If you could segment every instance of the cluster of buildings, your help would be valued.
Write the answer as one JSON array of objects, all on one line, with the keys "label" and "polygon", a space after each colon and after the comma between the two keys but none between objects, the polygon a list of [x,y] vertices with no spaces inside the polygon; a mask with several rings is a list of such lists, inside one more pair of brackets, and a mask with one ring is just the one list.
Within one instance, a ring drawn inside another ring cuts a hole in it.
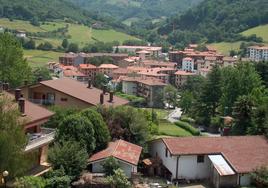
[{"label": "cluster of buildings", "polygon": [[[225,137],[187,137],[183,138],[179,137],[158,139],[150,141],[148,145],[149,158],[141,158],[142,147],[123,140],[117,140],[109,143],[107,148],[90,156],[88,160],[88,168],[93,174],[97,173],[99,175],[104,173],[103,165],[106,159],[112,157],[118,160],[119,167],[124,171],[126,175],[130,178],[138,173],[138,164],[141,163],[143,167],[143,173],[147,175],[158,176],[164,177],[173,182],[203,180],[211,182],[215,188],[238,186],[248,186],[251,182],[250,173],[259,167],[268,165],[268,146],[266,138],[262,136],[229,136]],[[111,93],[106,93],[91,86],[90,81],[87,86],[77,81],[65,78],[55,80],[45,81],[32,85],[26,85],[14,90],[9,90],[7,83],[1,85],[1,93],[0,98],[4,96],[10,98],[21,114],[20,118],[23,123],[25,133],[28,138],[28,142],[24,150],[25,154],[35,158],[29,168],[35,177],[41,175],[51,169],[50,165],[47,161],[47,155],[50,143],[54,141],[55,133],[54,129],[43,128],[43,125],[55,114],[43,107],[49,103],[57,106],[85,108],[101,104],[107,106],[126,105],[128,101],[115,96]]]},{"label": "cluster of buildings", "polygon": [[[7,83],[0,84],[1,97],[5,96],[9,97],[21,114],[25,133],[28,137],[28,141],[24,151],[29,156],[35,156],[29,169],[37,176],[47,172],[51,168],[47,160],[47,155],[50,143],[54,141],[55,130],[42,127],[54,114],[45,108],[48,104],[64,107],[70,107],[83,109],[98,105],[111,106],[127,105],[129,101],[114,95],[113,91],[106,91],[105,86],[102,91],[92,86],[92,80],[99,72],[112,79],[110,83],[114,87],[121,82],[123,93],[144,97],[149,107],[160,107],[164,88],[168,84],[172,84],[178,88],[182,87],[188,77],[200,74],[206,76],[202,70],[210,71],[216,64],[222,67],[229,66],[234,66],[237,60],[230,57],[224,57],[211,49],[206,52],[195,51],[195,45],[191,45],[183,51],[170,52],[171,61],[164,61],[154,60],[154,53],[144,59],[139,56],[124,56],[120,54],[67,54],[60,58],[60,63],[50,63],[50,68],[61,78],[45,81],[40,80],[35,84],[29,85],[28,83],[14,90],[10,90]],[[268,165],[268,146],[267,139],[262,136],[224,136],[222,137],[206,137],[164,138],[153,140],[148,143],[148,158],[141,159],[142,147],[123,140],[117,140],[110,142],[107,148],[90,156],[88,160],[88,166],[91,172],[99,175],[104,173],[103,164],[107,158],[112,157],[118,160],[119,165],[129,179],[138,172],[138,164],[142,164],[143,174],[163,177],[173,182],[204,180],[212,183],[215,188],[239,186],[248,186],[251,182],[250,173],[259,167]],[[117,65],[111,64],[104,64],[97,66],[90,64],[90,57],[103,55],[116,58]]]},{"label": "cluster of buildings", "polygon": [[[178,88],[178,89],[182,87],[190,76],[199,75],[206,76],[216,64],[221,67],[234,66],[238,61],[238,59],[233,57],[226,57],[215,50],[208,47],[206,51],[197,51],[197,45],[191,44],[183,51],[169,51],[169,61],[160,60],[163,56],[161,47],[141,46],[115,46],[114,50],[119,53],[88,53],[90,54],[80,53],[76,54],[72,53],[68,53],[60,57],[59,58],[59,63],[50,63],[49,65],[51,70],[61,78],[65,77],[74,79],[86,83],[90,80],[94,80],[96,75],[100,73],[104,74],[110,81],[109,85],[113,88],[117,88],[118,84],[122,84],[122,92],[133,95],[139,96],[145,98],[148,106],[155,107],[162,107],[159,102],[162,95],[163,99],[163,90],[166,85],[171,84]],[[114,64],[102,64],[98,66],[91,64],[94,57],[108,57],[114,59]]]}]

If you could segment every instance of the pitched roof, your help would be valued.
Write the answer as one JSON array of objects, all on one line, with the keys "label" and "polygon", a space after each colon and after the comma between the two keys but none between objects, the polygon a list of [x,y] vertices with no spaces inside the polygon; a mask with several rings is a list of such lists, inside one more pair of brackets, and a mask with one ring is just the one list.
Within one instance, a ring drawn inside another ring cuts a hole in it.
[{"label": "pitched roof", "polygon": [[[54,113],[48,110],[47,109],[33,103],[27,100],[25,100],[25,109],[24,116],[21,116],[21,118],[24,122],[25,120],[26,125],[28,125],[36,122],[39,121],[47,119],[54,115]],[[17,107],[18,109],[18,105],[16,101],[15,103],[15,97],[13,94],[6,92],[4,92],[5,96],[6,96],[14,101],[14,107]]]},{"label": "pitched roof", "polygon": [[91,64],[80,64],[79,67],[81,69],[96,69],[96,66]]},{"label": "pitched roof", "polygon": [[119,68],[119,67],[113,64],[102,64],[97,68],[102,68],[111,69],[115,69]]},{"label": "pitched roof", "polygon": [[196,75],[196,73],[192,72],[182,71],[184,70],[177,70],[179,71],[175,72],[175,75],[179,75],[186,76]]},{"label": "pitched roof", "polygon": [[[98,105],[100,102],[100,95],[102,92],[102,90],[93,87],[89,89],[86,84],[67,78],[61,78],[61,79],[45,81],[40,82],[40,84],[41,84],[54,89],[61,92],[78,99],[83,101],[92,105]],[[122,98],[115,96],[114,97],[113,102],[109,102],[109,95],[104,95],[104,105],[111,105],[115,106],[124,105],[128,103],[128,101]]]},{"label": "pitched roof", "polygon": [[107,148],[91,156],[89,160],[90,163],[96,161],[110,157],[114,157],[120,160],[122,160],[131,164],[137,165],[139,160],[142,149],[143,148],[139,146],[123,140],[118,140],[114,142],[110,142]]},{"label": "pitched roof", "polygon": [[241,173],[246,173],[250,172],[256,168],[264,165],[268,165],[268,142],[266,138],[262,136],[230,136],[228,137],[196,137],[174,138],[164,138],[162,139],[172,155],[188,155],[217,154],[221,153],[228,162],[232,165],[236,172]]}]

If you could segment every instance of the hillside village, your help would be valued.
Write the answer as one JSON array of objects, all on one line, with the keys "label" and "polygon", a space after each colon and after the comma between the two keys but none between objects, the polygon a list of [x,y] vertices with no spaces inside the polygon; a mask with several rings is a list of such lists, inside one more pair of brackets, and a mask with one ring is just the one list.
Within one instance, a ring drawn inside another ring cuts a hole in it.
[{"label": "hillside village", "polygon": [[[224,31],[224,36],[216,33],[217,28],[211,27],[211,32],[200,31],[200,35],[191,27],[179,32],[177,25],[185,25],[184,18],[189,22],[197,22],[196,18],[188,17],[194,13],[201,14],[197,7],[206,8],[215,3],[211,0],[206,0],[185,5],[189,10],[181,11],[182,16],[176,15],[167,19],[163,18],[148,28],[148,19],[160,17],[157,15],[137,15],[140,21],[134,21],[128,27],[100,13],[87,11],[89,4],[79,1],[80,6],[85,5],[84,10],[69,1],[57,13],[57,6],[61,5],[61,1],[50,2],[46,7],[43,1],[37,2],[46,9],[56,11],[51,16],[39,7],[33,11],[34,18],[27,20],[33,5],[28,3],[24,8],[19,0],[13,6],[12,2],[4,1],[0,22],[10,24],[0,26],[0,187],[31,188],[191,188],[268,188],[268,42],[258,35],[245,36],[240,33],[242,29]],[[241,42],[239,51],[230,50],[228,55],[217,49],[213,42],[219,42],[222,36],[227,42]],[[46,57],[37,57],[33,62],[28,54],[37,52],[46,53]],[[137,1],[127,1],[135,11]],[[242,27],[248,29],[256,25],[252,23]],[[144,7],[143,14],[154,8]],[[117,12],[110,10],[109,14],[119,16]],[[264,18],[260,17],[258,22],[266,23]],[[127,21],[127,12],[121,15]],[[167,34],[171,29],[171,24],[174,32]],[[239,9],[239,13],[244,14],[244,10]],[[122,30],[114,30],[115,25]],[[154,35],[155,27],[159,33]],[[40,32],[44,27],[49,30]],[[196,28],[203,29],[201,24]],[[27,27],[32,27],[30,33]],[[23,26],[15,25],[20,22]],[[93,6],[100,6],[98,2]],[[229,41],[230,35],[234,39]],[[65,10],[71,11],[64,14]],[[32,0],[33,4],[38,1]]]}]

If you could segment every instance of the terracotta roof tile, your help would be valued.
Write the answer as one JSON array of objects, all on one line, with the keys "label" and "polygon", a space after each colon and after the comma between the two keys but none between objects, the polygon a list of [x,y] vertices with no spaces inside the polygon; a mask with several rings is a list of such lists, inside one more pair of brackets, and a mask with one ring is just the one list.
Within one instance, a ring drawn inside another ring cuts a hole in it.
[{"label": "terracotta roof tile", "polygon": [[[100,95],[102,91],[98,89],[93,87],[89,89],[86,84],[67,78],[63,78],[61,79],[45,81],[40,82],[40,84],[41,84],[54,89],[61,92],[73,97],[81,100],[92,105],[98,105],[100,102]],[[115,96],[113,102],[109,102],[109,96],[107,93],[104,97],[104,105],[111,105],[115,106],[124,105],[128,103],[128,101],[122,98]]]},{"label": "terracotta roof tile", "polygon": [[108,147],[106,149],[99,152],[95,154],[90,157],[89,162],[93,162],[96,161],[110,157],[114,157],[120,160],[122,160],[131,164],[137,165],[139,161],[140,156],[142,149],[143,148],[139,146],[123,140],[118,140],[114,142],[110,142]]},{"label": "terracotta roof tile", "polygon": [[217,154],[221,153],[229,162],[238,173],[246,173],[250,172],[256,168],[264,165],[268,165],[268,142],[266,138],[262,136],[232,136],[228,137],[198,137],[176,138],[164,138],[162,139],[168,148],[170,152],[174,155],[187,155],[210,154]]}]

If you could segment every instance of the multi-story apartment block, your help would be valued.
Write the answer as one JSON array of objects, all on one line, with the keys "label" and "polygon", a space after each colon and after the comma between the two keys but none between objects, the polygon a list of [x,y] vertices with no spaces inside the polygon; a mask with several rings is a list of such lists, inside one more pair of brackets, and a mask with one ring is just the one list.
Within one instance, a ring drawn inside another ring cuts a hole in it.
[{"label": "multi-story apartment block", "polygon": [[247,48],[248,52],[248,58],[252,61],[258,62],[261,61],[268,61],[268,46],[251,46]]}]

